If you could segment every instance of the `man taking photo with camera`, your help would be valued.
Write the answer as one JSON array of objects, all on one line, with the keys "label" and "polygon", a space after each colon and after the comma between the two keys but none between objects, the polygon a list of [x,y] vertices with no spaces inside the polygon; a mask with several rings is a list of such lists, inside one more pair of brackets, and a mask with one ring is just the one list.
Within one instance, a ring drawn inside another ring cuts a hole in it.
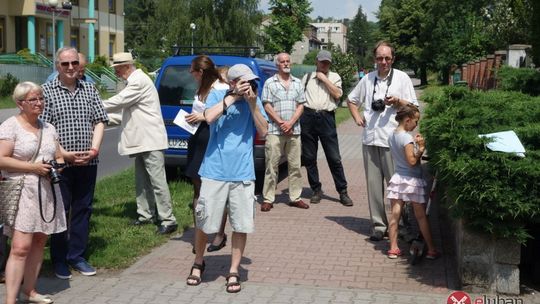
[{"label": "man taking photo with camera", "polygon": [[[348,96],[347,104],[354,120],[358,126],[364,127],[362,151],[368,190],[368,198],[372,229],[370,240],[375,241],[380,241],[387,235],[388,223],[384,202],[384,182],[388,183],[394,172],[393,162],[388,144],[388,139],[398,124],[395,118],[398,108],[409,103],[419,106],[411,79],[405,72],[392,68],[395,57],[394,49],[389,42],[381,41],[376,44],[373,53],[377,69],[361,79]],[[357,110],[362,106],[362,114]]]}]

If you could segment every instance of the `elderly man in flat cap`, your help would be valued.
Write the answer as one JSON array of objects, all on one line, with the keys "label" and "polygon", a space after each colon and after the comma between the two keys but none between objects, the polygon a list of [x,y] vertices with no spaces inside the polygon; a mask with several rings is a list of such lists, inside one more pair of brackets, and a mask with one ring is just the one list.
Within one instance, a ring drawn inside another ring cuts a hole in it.
[{"label": "elderly man in flat cap", "polygon": [[302,162],[306,169],[309,183],[313,193],[309,203],[314,204],[320,203],[323,192],[318,170],[317,161],[318,142],[321,142],[334,182],[335,188],[339,195],[341,204],[345,206],[353,206],[353,202],[348,195],[347,188],[347,183],[341,159],[335,120],[335,111],[342,95],[342,79],[337,73],[330,71],[332,60],[331,52],[324,50],[320,50],[316,58],[316,72],[306,74],[301,81],[304,85],[306,101],[304,105],[304,112],[301,118],[301,130]]},{"label": "elderly man in flat cap", "polygon": [[136,197],[138,218],[133,222],[134,226],[154,223],[158,225],[157,234],[168,234],[176,231],[178,226],[172,210],[172,203],[164,168],[164,151],[168,146],[166,131],[161,112],[158,93],[150,77],[141,70],[136,68],[131,53],[118,53],[113,55],[113,66],[115,70],[115,74],[127,82],[126,87],[116,95],[102,102],[109,113],[122,112],[122,131],[118,145],[118,151],[120,155],[127,155],[135,159],[135,166]]}]

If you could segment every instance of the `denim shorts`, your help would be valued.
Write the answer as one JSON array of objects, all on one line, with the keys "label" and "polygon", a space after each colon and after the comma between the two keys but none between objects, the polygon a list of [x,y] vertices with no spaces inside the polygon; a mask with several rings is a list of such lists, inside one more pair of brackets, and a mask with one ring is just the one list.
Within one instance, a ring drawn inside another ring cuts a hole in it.
[{"label": "denim shorts", "polygon": [[213,180],[214,179],[201,178],[202,182],[201,186],[200,195],[195,210],[196,226],[206,234],[217,233],[221,225],[223,213],[226,209],[229,215],[229,221],[233,231],[241,233],[254,233],[254,222],[256,198],[254,194],[254,189],[255,185],[254,181],[238,181],[232,182]]}]

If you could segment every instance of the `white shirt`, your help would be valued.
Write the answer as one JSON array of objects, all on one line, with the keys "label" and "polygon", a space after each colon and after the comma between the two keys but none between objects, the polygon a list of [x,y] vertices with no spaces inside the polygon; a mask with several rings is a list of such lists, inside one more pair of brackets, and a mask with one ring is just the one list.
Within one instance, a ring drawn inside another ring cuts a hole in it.
[{"label": "white shirt", "polygon": [[[373,100],[383,99],[388,88],[387,96],[395,96],[418,106],[418,103],[412,82],[407,74],[397,69],[393,69],[393,76],[390,88],[388,85],[389,76],[381,80],[377,75],[377,71],[370,72],[367,76],[362,78],[352,91],[348,94],[348,100],[353,103],[362,106],[363,114],[366,124],[364,129],[362,142],[365,145],[384,147],[388,147],[388,138],[398,125],[395,116],[397,112],[397,107],[391,106],[386,106],[385,110],[381,112],[372,111],[371,104]],[[374,94],[374,87],[376,77],[377,81]]]},{"label": "white shirt", "polygon": [[[198,95],[194,95],[194,101],[192,107],[192,113],[202,113],[205,109],[205,104],[201,101],[199,99]],[[230,86],[226,83],[221,82],[217,79],[212,85],[212,89],[219,90],[228,90]]]}]

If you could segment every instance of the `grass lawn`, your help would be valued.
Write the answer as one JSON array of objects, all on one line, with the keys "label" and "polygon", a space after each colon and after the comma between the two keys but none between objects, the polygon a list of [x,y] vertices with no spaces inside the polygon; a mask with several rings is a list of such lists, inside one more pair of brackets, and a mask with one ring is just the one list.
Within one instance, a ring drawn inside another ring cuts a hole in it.
[{"label": "grass lawn", "polygon": [[[162,236],[155,233],[156,225],[146,225],[139,227],[131,226],[130,222],[136,219],[136,210],[134,176],[134,169],[130,168],[122,172],[98,181],[96,188],[91,221],[91,227],[88,254],[89,262],[98,268],[117,269],[127,268],[139,257],[150,252],[153,248],[162,244],[169,240],[169,236]],[[176,181],[169,184],[171,194],[173,202],[173,210],[179,225],[179,233],[192,226],[193,222],[191,212],[188,206],[192,198],[192,185],[183,181]],[[50,272],[50,260],[48,247],[45,253],[45,260],[44,265]]]},{"label": "grass lawn", "polygon": [[7,96],[5,97],[0,97],[0,109],[2,109],[15,108],[16,106],[15,102],[12,100],[11,96]]}]

